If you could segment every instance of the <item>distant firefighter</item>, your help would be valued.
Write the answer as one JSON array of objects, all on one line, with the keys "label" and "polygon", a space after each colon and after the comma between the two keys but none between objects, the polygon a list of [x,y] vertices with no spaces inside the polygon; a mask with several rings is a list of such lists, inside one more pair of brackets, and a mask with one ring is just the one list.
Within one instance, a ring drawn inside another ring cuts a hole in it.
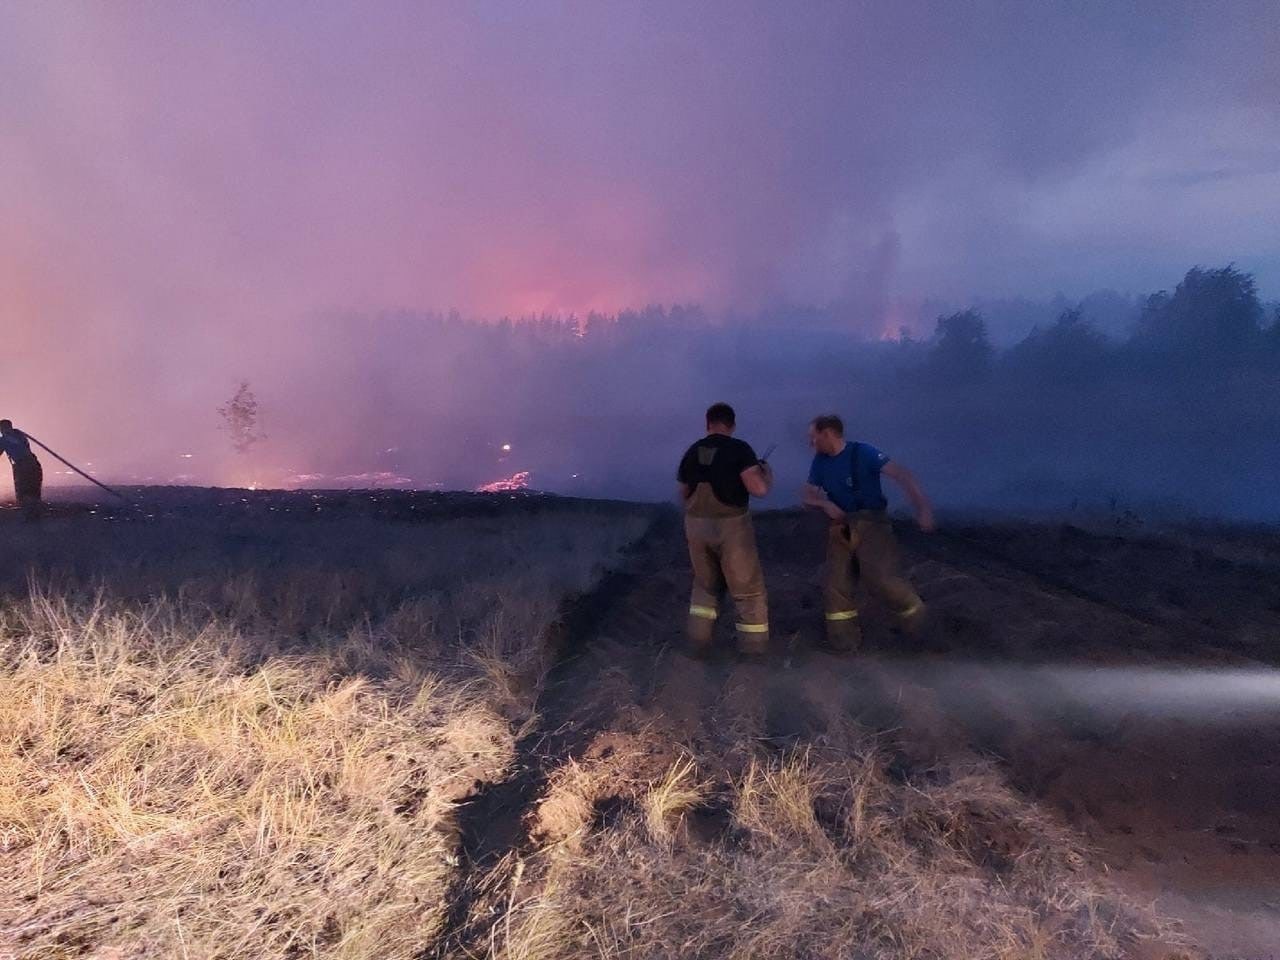
[{"label": "distant firefighter", "polygon": [[726,588],[734,602],[737,616],[736,631],[738,650],[745,655],[759,655],[768,650],[769,632],[766,589],[748,509],[750,496],[764,497],[772,487],[773,475],[767,463],[759,459],[750,445],[734,437],[736,414],[730,405],[717,402],[706,411],[706,437],[691,446],[680,461],[677,477],[685,512],[685,528],[693,570],[693,581],[687,633],[693,655],[705,655],[711,648],[720,599]]},{"label": "distant firefighter", "polygon": [[845,441],[843,421],[836,415],[823,415],[812,420],[808,434],[815,454],[802,498],[805,505],[823,511],[830,520],[827,544],[827,566],[824,591],[827,645],[837,651],[852,651],[860,645],[861,632],[854,592],[859,579],[882,596],[898,618],[900,627],[909,634],[917,633],[925,620],[925,606],[916,591],[898,572],[897,544],[886,512],[887,504],[881,485],[882,473],[901,485],[912,505],[920,528],[927,532],[935,528],[931,504],[911,472],[868,443]]},{"label": "distant firefighter", "polygon": [[15,428],[10,420],[4,418],[0,423],[0,452],[8,455],[12,465],[15,492],[17,501],[27,519],[34,520],[40,516],[42,507],[42,494],[43,472],[40,462],[32,451],[28,437],[21,431]]}]

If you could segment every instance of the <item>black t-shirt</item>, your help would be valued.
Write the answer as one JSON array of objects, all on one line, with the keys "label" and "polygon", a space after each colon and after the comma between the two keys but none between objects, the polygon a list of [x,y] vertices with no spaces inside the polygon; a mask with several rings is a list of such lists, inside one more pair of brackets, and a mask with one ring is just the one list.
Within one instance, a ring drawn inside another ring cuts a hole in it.
[{"label": "black t-shirt", "polygon": [[722,434],[711,434],[692,445],[681,460],[677,475],[678,481],[692,488],[701,483],[709,483],[717,500],[727,506],[747,508],[749,500],[749,494],[741,478],[742,472],[760,463],[751,446],[744,441]]}]

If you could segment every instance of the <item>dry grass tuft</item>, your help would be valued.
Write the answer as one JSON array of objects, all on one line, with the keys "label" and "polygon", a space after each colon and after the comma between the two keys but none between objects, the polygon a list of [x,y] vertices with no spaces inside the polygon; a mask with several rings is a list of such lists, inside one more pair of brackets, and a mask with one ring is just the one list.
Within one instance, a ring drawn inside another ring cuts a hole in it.
[{"label": "dry grass tuft", "polygon": [[778,845],[791,841],[819,847],[827,846],[829,841],[817,819],[816,804],[831,785],[828,772],[813,764],[807,752],[775,763],[752,759],[743,775],[735,786],[734,817],[739,826],[756,837]]},{"label": "dry grass tuft", "polygon": [[691,757],[685,756],[672,765],[664,776],[644,794],[641,809],[649,838],[658,844],[670,844],[675,840],[676,830],[687,813],[706,799],[712,786],[709,781],[699,780],[695,760]]}]

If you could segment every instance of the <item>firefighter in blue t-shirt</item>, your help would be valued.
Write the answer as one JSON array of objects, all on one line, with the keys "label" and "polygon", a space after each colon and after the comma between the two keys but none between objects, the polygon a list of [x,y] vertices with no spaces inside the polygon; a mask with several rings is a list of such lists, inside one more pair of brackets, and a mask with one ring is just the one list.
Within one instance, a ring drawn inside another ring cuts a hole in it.
[{"label": "firefighter in blue t-shirt", "polygon": [[925,607],[915,589],[898,573],[897,546],[886,512],[887,504],[881,485],[881,475],[887,475],[902,487],[915,511],[920,528],[927,532],[934,528],[932,506],[912,474],[870,444],[845,441],[843,421],[836,415],[823,415],[812,420],[809,433],[815,455],[802,499],[806,506],[823,511],[831,521],[828,533],[827,567],[824,591],[827,645],[835,650],[855,650],[862,639],[854,593],[859,578],[882,596],[897,616],[901,627],[909,633],[917,633],[924,621]]}]

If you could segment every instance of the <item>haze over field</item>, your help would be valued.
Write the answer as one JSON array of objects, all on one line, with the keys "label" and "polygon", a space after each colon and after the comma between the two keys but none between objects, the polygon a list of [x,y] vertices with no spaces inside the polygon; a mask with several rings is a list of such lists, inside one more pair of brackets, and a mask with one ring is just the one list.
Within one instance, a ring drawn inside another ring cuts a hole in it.
[{"label": "haze over field", "polygon": [[[1274,518],[1280,507],[1270,476],[1280,438],[1274,298],[1280,295],[1280,70],[1273,4],[1220,4],[836,4],[441,4],[71,7],[0,2],[0,310],[7,338],[2,415],[111,477],[197,482],[472,484],[531,470],[535,485],[593,494],[664,497],[673,461],[711,399],[737,402],[749,440],[781,443],[778,465],[799,474],[804,420],[833,406],[920,471],[943,503],[1063,505],[1078,497],[1169,498],[1199,509]],[[1014,345],[1083,300],[1083,317],[1113,339],[1105,344],[1080,329],[1009,355],[983,357],[917,343],[935,336],[937,318],[976,304],[996,345]],[[1226,318],[1222,299],[1185,297],[1196,324],[1142,309],[1145,295],[1177,286],[1189,267],[1233,264],[1257,280],[1257,303]],[[245,377],[261,399],[267,439],[246,459],[232,453],[214,411]],[[634,314],[563,331],[426,321],[451,310],[473,319]],[[698,304],[660,314],[646,304]]]}]

